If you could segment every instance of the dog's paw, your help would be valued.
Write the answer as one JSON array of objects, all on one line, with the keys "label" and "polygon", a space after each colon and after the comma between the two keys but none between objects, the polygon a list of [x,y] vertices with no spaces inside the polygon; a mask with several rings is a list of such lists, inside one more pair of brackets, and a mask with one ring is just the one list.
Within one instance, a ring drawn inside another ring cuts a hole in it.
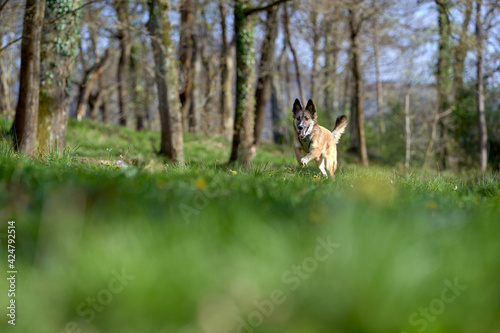
[{"label": "dog's paw", "polygon": [[302,167],[306,166],[306,165],[308,162],[306,158],[307,157],[303,157],[302,159],[301,157],[300,163]]}]

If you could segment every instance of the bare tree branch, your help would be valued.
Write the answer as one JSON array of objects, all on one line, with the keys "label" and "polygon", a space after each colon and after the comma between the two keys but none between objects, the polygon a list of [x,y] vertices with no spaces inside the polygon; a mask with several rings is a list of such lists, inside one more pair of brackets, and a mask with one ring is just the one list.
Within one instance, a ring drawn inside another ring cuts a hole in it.
[{"label": "bare tree branch", "polygon": [[248,16],[252,14],[257,12],[264,11],[274,6],[290,1],[291,0],[275,0],[275,1],[271,3],[266,6],[260,7],[256,7],[245,10],[244,14],[246,15],[244,16]]},{"label": "bare tree branch", "polygon": [[500,65],[498,66],[492,70],[487,74],[485,74],[484,79],[487,80],[492,77],[492,76],[500,71]]},{"label": "bare tree branch", "polygon": [[80,10],[92,4],[93,3],[99,2],[101,0],[92,0],[88,2],[83,4],[79,7],[73,10],[72,12],[75,12]]},{"label": "bare tree branch", "polygon": [[13,44],[23,39],[21,38],[23,37],[20,37],[16,39],[11,41],[1,48],[0,49],[0,54],[6,49]]},{"label": "bare tree branch", "polygon": [[0,5],[0,11],[2,11],[2,10],[5,6],[10,0],[6,0],[3,4]]}]

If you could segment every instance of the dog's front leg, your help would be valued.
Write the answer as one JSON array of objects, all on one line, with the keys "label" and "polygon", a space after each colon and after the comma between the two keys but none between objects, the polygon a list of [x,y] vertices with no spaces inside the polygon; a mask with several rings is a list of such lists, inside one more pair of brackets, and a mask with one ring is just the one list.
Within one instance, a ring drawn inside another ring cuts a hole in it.
[{"label": "dog's front leg", "polygon": [[300,159],[299,163],[303,166],[304,166],[310,161],[314,159],[318,159],[321,154],[321,151],[318,149],[314,149],[305,156]]}]

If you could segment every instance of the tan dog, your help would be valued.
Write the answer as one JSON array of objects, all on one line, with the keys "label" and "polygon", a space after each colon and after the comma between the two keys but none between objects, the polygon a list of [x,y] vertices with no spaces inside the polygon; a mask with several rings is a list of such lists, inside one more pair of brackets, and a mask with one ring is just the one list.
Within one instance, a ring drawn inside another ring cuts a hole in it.
[{"label": "tan dog", "polygon": [[334,173],[337,167],[337,151],[336,146],[347,125],[347,117],[342,115],[337,118],[334,130],[331,132],[317,123],[317,114],[315,105],[310,98],[304,110],[300,102],[297,98],[293,106],[294,127],[295,131],[294,138],[294,150],[297,160],[301,166],[305,166],[309,161],[313,160],[324,176],[328,177],[327,171],[334,180]]}]

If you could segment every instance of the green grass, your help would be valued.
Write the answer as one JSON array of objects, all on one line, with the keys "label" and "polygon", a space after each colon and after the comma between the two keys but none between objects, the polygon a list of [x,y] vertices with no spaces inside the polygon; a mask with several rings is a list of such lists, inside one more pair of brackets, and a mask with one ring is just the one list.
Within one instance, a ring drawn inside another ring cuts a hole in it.
[{"label": "green grass", "polygon": [[[259,150],[252,171],[232,170],[224,166],[230,149],[228,141],[203,135],[185,135],[187,164],[176,167],[156,156],[159,134],[151,132],[139,133],[111,125],[86,121],[69,123],[68,148],[63,155],[49,152],[35,161],[13,153],[6,142],[0,143],[0,261],[7,263],[6,240],[7,221],[16,220],[17,314],[16,328],[6,324],[7,279],[0,279],[1,331],[36,332],[225,332],[500,332],[500,286],[497,281],[500,270],[500,175],[413,174],[405,177],[389,168],[363,168],[343,163],[334,182],[318,177],[318,169],[299,170],[288,147],[266,146]],[[456,280],[467,289],[443,293],[449,302],[440,301],[443,289]],[[121,285],[114,277],[123,270],[134,278]],[[317,249],[321,242],[335,242],[330,253]],[[419,312],[434,306],[427,318]],[[124,160],[129,166],[116,167],[117,160]],[[94,310],[87,302],[97,299]]]},{"label": "green grass", "polygon": [[[74,156],[97,161],[105,161],[122,159],[139,166],[153,165],[162,160],[155,154],[159,149],[160,133],[151,131],[137,132],[128,128],[121,128],[112,124],[85,120],[81,122],[70,121],[67,142],[69,146],[76,150]],[[221,165],[229,159],[230,142],[220,137],[210,137],[204,134],[185,133],[184,137],[186,162],[188,165],[199,164],[214,164]],[[280,164],[293,157],[293,153],[283,147],[277,147],[273,145],[264,145],[259,151],[255,161],[256,164]]]}]

